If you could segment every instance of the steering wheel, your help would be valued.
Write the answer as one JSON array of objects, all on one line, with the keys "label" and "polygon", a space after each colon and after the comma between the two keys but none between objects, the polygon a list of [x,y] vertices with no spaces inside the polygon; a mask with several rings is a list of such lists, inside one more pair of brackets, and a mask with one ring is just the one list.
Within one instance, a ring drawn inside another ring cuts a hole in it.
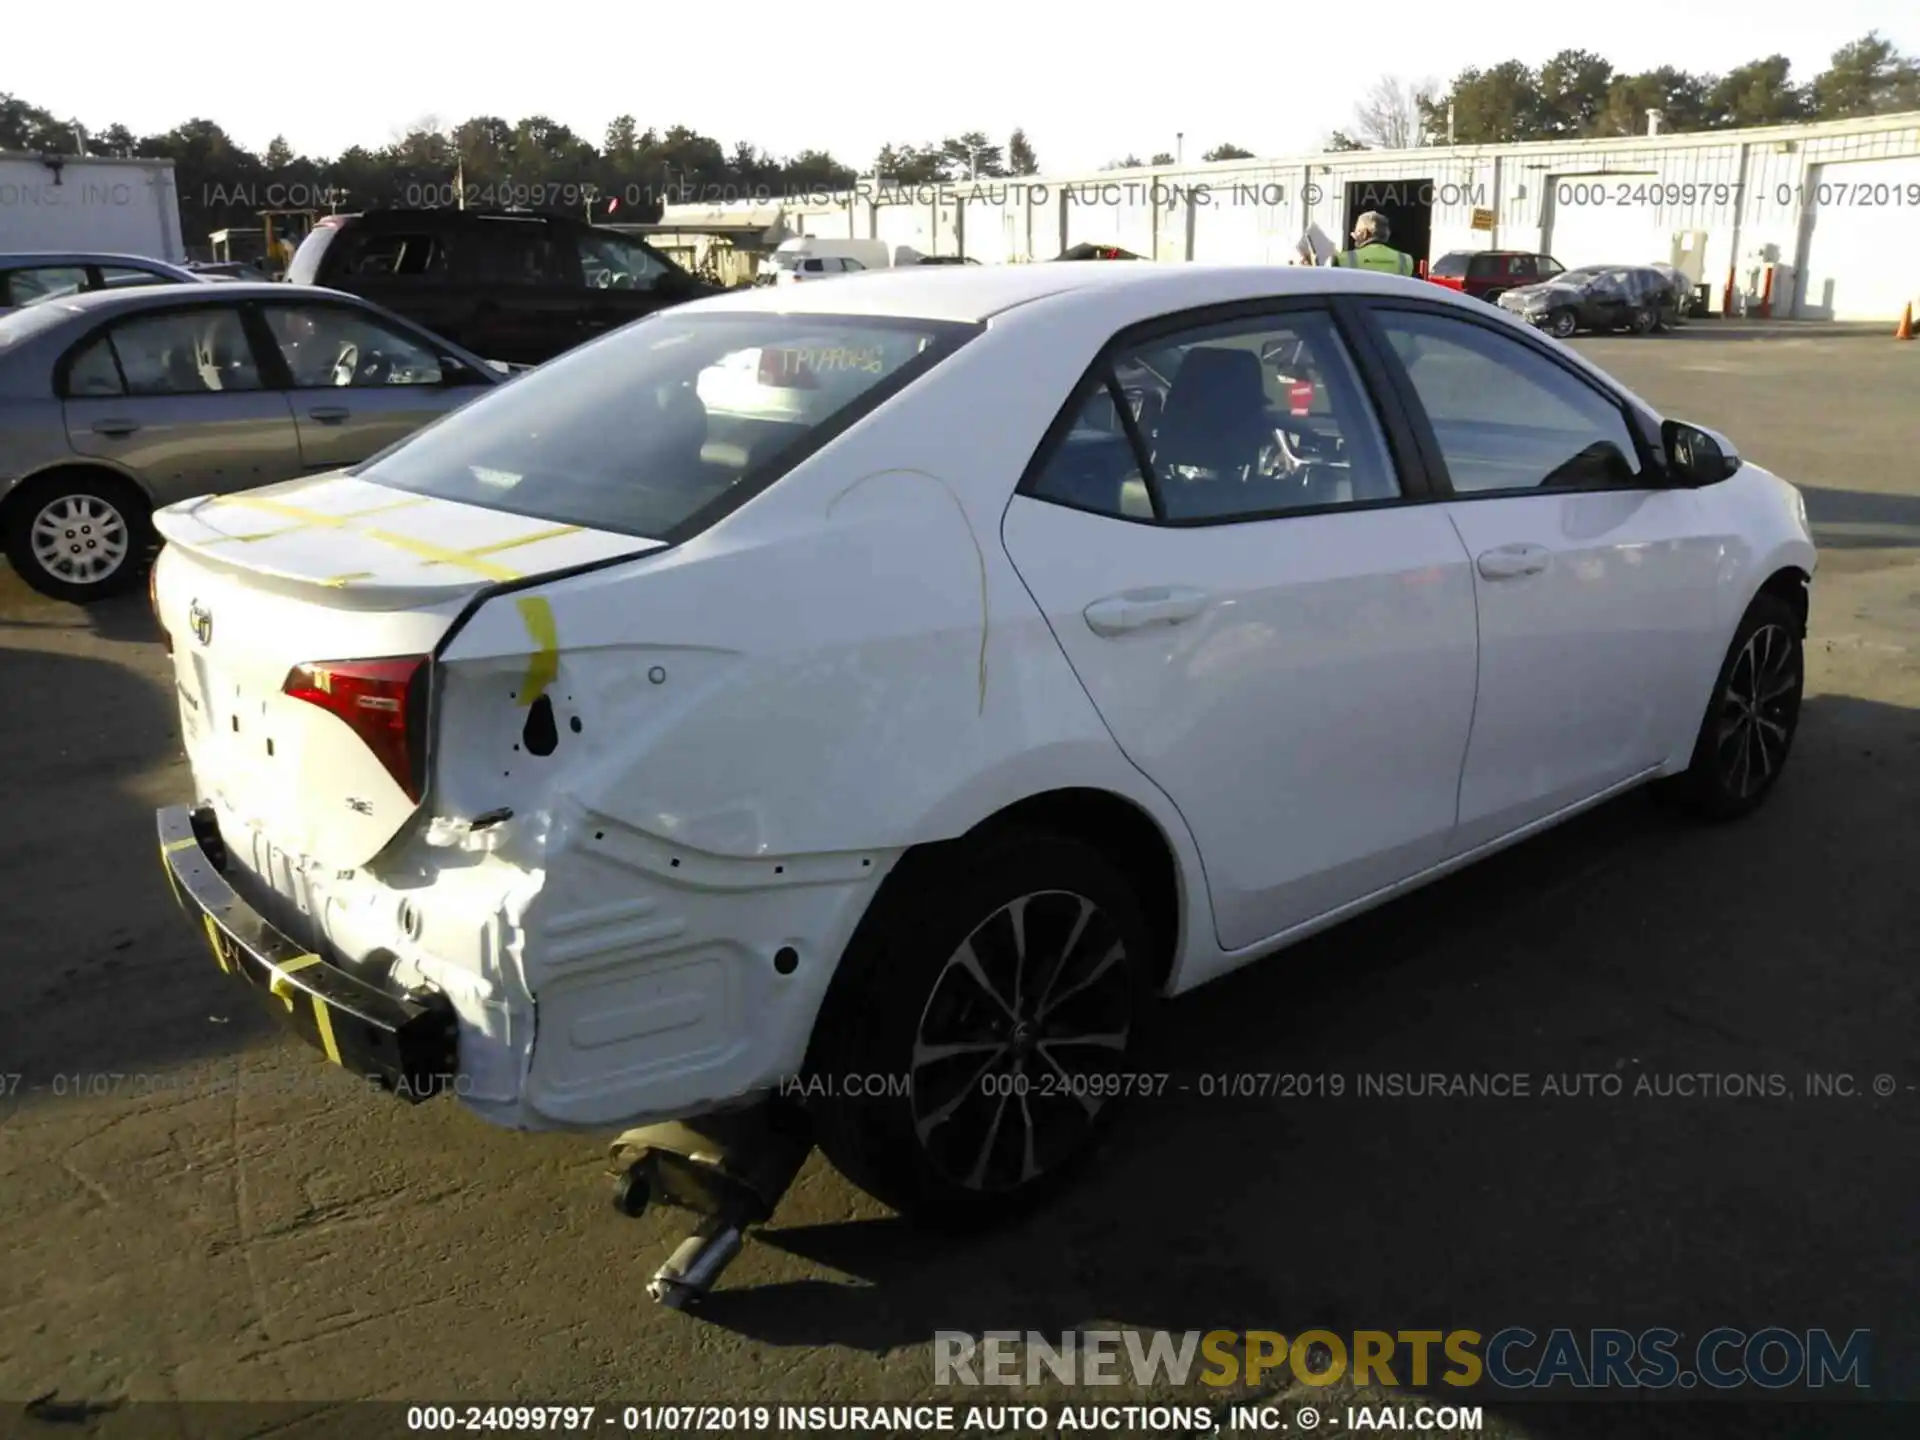
[{"label": "steering wheel", "polygon": [[1312,464],[1311,459],[1302,453],[1286,430],[1276,427],[1272,432],[1272,439],[1262,447],[1255,473],[1264,478],[1296,478]]},{"label": "steering wheel", "polygon": [[359,353],[357,345],[350,343],[343,345],[331,369],[330,376],[330,383],[337,387],[351,386],[357,377],[359,362]]}]

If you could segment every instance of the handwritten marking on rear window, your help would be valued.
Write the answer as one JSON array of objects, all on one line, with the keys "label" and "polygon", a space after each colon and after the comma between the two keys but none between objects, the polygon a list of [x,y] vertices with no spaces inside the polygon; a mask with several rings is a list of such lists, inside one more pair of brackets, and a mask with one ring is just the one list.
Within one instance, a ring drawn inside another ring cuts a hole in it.
[{"label": "handwritten marking on rear window", "polygon": [[820,373],[857,371],[880,375],[885,369],[884,355],[879,347],[856,348],[844,347],[780,347],[775,351],[782,374],[792,375],[804,370]]}]

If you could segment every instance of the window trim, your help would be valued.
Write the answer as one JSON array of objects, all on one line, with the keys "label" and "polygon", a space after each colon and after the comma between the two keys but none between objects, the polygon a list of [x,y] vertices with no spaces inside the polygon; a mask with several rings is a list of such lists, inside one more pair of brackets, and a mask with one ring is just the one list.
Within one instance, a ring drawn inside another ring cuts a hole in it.
[{"label": "window trim", "polygon": [[[463,381],[447,375],[444,360],[452,358],[471,368],[462,355],[450,354],[443,342],[433,341],[427,333],[382,310],[328,298],[275,298],[244,301],[241,312],[263,376],[271,378],[267,387],[290,395],[353,390],[380,392],[429,392],[464,384],[480,389],[494,388],[482,381]],[[432,356],[443,372],[440,382],[420,385],[346,387],[296,385],[265,312],[271,308],[335,311],[393,330]]]},{"label": "window trim", "polygon": [[[1130,324],[1109,337],[1083,372],[1047,428],[1014,489],[1014,495],[1117,522],[1166,529],[1193,529],[1361,512],[1429,503],[1450,497],[1435,493],[1428,480],[1424,457],[1395,393],[1386,389],[1366,347],[1372,341],[1345,295],[1317,294],[1259,298],[1198,306]],[[1245,320],[1252,321],[1309,312],[1323,315],[1346,350],[1361,400],[1371,406],[1401,493],[1382,499],[1244,512],[1226,516],[1166,517],[1157,470],[1119,386],[1113,363],[1117,356],[1161,337]],[[1100,388],[1108,388],[1152,504],[1153,516],[1131,516],[1037,493],[1039,481],[1069,435],[1089,398]]]},{"label": "window trim", "polygon": [[[130,310],[103,318],[87,329],[62,352],[51,368],[51,380],[56,397],[63,402],[118,398],[125,400],[176,399],[202,393],[211,395],[270,393],[277,387],[269,383],[269,373],[245,312],[251,302],[228,299],[199,299]],[[124,367],[110,333],[121,325],[204,311],[235,313],[253,357],[262,385],[246,391],[167,392],[157,395],[134,394],[127,385]],[[69,390],[69,374],[73,361],[101,336],[106,336],[123,386],[120,397],[72,395]]]},{"label": "window trim", "polygon": [[[1448,304],[1410,298],[1369,296],[1352,301],[1368,329],[1385,380],[1401,397],[1437,498],[1459,502],[1547,495],[1644,493],[1671,488],[1663,447],[1652,438],[1658,434],[1658,420],[1628,394],[1600,381],[1558,352],[1529,327]],[[1460,492],[1454,486],[1431,421],[1406,368],[1392,348],[1381,316],[1393,312],[1411,312],[1449,319],[1490,332],[1520,346],[1585,387],[1620,414],[1642,468],[1636,485],[1531,486]]]}]

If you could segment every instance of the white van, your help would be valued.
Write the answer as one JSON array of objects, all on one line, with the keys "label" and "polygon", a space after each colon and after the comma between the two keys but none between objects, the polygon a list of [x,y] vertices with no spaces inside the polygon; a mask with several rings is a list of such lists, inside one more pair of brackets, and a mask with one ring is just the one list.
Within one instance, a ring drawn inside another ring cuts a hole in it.
[{"label": "white van", "polygon": [[787,284],[918,262],[921,253],[909,246],[896,246],[882,240],[803,237],[788,240],[780,244],[756,277],[755,284]]}]

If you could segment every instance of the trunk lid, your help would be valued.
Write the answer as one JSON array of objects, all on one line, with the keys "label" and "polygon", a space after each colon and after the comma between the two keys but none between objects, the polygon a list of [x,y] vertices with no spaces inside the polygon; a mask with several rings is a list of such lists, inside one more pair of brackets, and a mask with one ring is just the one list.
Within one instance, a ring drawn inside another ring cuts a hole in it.
[{"label": "trunk lid", "polygon": [[[198,795],[265,838],[275,852],[349,870],[372,860],[421,806],[389,763],[340,713],[287,693],[290,674],[315,663],[431,656],[479,592],[541,574],[658,549],[660,541],[573,526],[406,492],[338,473],[183,503],[158,511],[155,524],[166,543],[153,577],[156,615],[170,638],[185,743]],[[360,718],[410,728],[413,747],[431,744],[431,666],[409,699],[369,699],[389,712]],[[528,656],[552,647],[533,607],[528,612]],[[272,861],[243,855],[242,861],[264,871]]]}]

